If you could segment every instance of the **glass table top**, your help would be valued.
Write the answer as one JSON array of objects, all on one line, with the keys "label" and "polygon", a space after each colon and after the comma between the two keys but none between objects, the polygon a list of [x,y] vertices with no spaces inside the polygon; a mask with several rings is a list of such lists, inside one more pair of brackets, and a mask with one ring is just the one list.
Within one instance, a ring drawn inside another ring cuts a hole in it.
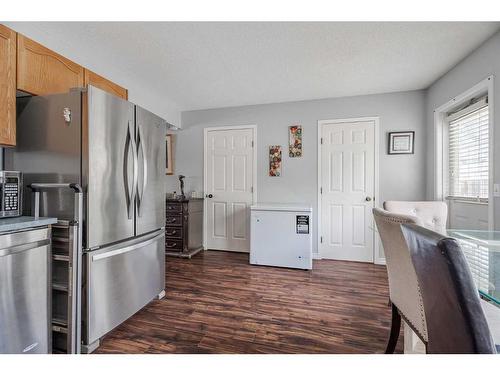
[{"label": "glass table top", "polygon": [[468,262],[472,275],[480,293],[500,306],[500,231],[461,230],[455,230],[451,229],[446,231],[448,236],[454,238],[459,242]]}]

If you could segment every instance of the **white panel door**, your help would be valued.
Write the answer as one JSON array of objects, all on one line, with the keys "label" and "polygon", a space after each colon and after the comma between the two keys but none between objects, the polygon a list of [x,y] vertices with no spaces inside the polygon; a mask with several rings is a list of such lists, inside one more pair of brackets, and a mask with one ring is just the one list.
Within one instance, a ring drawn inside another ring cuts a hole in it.
[{"label": "white panel door", "polygon": [[320,131],[322,139],[321,150],[321,200],[321,232],[322,240],[319,245],[322,258],[357,261],[373,262],[373,254],[374,238],[372,209],[374,205],[375,141],[374,136],[375,126],[374,121],[322,124]]},{"label": "white panel door", "polygon": [[254,132],[253,128],[246,129],[218,130],[210,130],[206,132],[205,147],[205,169],[206,231],[206,247],[210,249],[249,252],[250,246],[249,240],[250,234],[250,206],[253,202],[253,181],[254,169],[253,146]]}]

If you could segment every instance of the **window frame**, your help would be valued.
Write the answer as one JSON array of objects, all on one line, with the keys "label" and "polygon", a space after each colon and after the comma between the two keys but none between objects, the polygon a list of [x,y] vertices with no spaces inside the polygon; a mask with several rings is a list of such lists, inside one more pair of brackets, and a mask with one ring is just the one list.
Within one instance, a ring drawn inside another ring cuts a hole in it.
[{"label": "window frame", "polygon": [[[444,151],[443,159],[446,161],[446,173],[444,173],[444,197],[446,200],[461,201],[476,203],[488,204],[490,193],[490,183],[491,175],[490,171],[491,165],[491,154],[490,149],[491,145],[490,138],[491,136],[489,131],[490,117],[489,111],[490,105],[486,94],[475,103],[468,106],[452,115],[446,116],[444,119],[444,126],[443,133],[446,138],[446,146],[443,151]],[[476,197],[471,197],[456,195],[451,195],[450,161],[450,149],[449,136],[451,123],[463,117],[465,117],[486,107],[488,108],[488,197],[484,198]]]},{"label": "window frame", "polygon": [[434,110],[434,158],[433,193],[431,196],[435,200],[446,201],[447,188],[445,179],[449,172],[448,167],[449,162],[446,150],[448,150],[448,137],[446,119],[447,113],[470,100],[486,94],[488,97],[489,111],[489,188],[488,203],[468,200],[462,201],[472,204],[488,205],[488,230],[494,230],[494,178],[495,162],[493,153],[494,151],[494,140],[495,136],[494,131],[494,105],[495,101],[494,96],[494,76],[491,75],[461,94],[453,98],[444,104]]}]

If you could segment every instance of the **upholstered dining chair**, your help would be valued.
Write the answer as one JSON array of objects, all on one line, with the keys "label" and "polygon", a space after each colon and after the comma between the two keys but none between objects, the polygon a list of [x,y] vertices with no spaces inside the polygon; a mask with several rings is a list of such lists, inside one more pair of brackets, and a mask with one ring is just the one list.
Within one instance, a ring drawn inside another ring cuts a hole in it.
[{"label": "upholstered dining chair", "polygon": [[413,266],[416,273],[425,315],[427,340],[426,345],[426,353],[475,353],[492,354],[497,352],[490,328],[482,306],[480,298],[464,254],[457,241],[430,230],[414,224],[402,224],[401,228],[408,247]]},{"label": "upholstered dining chair", "polygon": [[446,228],[448,213],[448,207],[446,203],[442,201],[387,201],[383,203],[384,209],[390,212],[406,215],[417,216],[420,220],[422,226],[429,229],[442,234],[446,234]]},{"label": "upholstered dining chair", "polygon": [[404,237],[401,230],[401,224],[415,224],[422,225],[422,221],[418,217],[390,212],[377,208],[373,208],[373,214],[384,249],[389,283],[390,301],[392,309],[392,317],[390,334],[385,353],[393,353],[399,337],[402,317],[415,334],[419,337],[422,342],[427,343],[427,330],[421,294],[417,278]]}]

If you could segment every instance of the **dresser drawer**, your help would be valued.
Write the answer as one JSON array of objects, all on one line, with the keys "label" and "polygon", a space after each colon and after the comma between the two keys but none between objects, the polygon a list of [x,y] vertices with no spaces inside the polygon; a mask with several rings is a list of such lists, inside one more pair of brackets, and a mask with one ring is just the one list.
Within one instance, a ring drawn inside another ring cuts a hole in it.
[{"label": "dresser drawer", "polygon": [[182,203],[180,202],[171,202],[167,201],[166,204],[166,210],[167,214],[172,213],[181,213],[182,211]]},{"label": "dresser drawer", "polygon": [[182,239],[178,240],[170,239],[166,239],[165,242],[165,250],[168,251],[177,251],[182,252],[183,250],[183,243]]},{"label": "dresser drawer", "polygon": [[182,224],[182,215],[170,214],[166,216],[166,226],[181,226]]},{"label": "dresser drawer", "polygon": [[182,228],[175,226],[167,226],[165,229],[165,234],[168,240],[169,239],[182,239]]}]

